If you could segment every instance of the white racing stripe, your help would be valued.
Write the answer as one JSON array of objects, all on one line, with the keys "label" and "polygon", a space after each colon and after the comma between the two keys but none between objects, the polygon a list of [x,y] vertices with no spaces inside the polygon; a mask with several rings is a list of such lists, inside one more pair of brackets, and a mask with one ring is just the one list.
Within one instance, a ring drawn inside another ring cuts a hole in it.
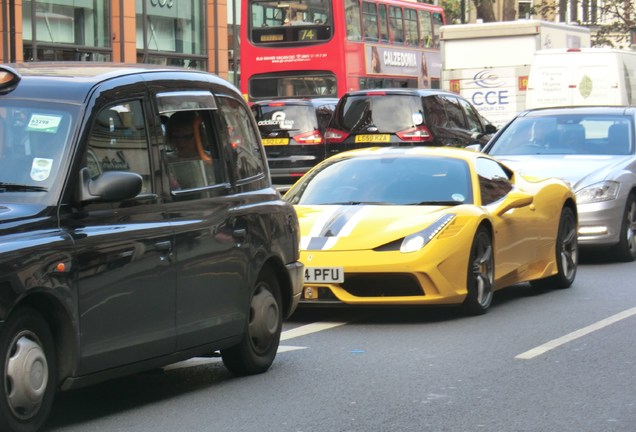
[{"label": "white racing stripe", "polygon": [[529,360],[534,358],[560,346],[577,339],[634,315],[636,315],[636,307],[634,307],[599,321],[593,324],[580,329],[536,347],[529,350],[516,356],[515,359]]}]

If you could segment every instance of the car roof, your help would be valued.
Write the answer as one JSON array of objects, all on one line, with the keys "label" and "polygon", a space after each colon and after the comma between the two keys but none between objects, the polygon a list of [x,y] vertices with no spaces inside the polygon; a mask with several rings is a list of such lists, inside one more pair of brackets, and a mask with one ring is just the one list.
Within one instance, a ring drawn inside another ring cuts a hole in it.
[{"label": "car roof", "polygon": [[308,105],[319,106],[333,104],[335,105],[339,99],[337,98],[284,98],[282,99],[275,99],[261,100],[253,102],[253,104],[258,106],[267,105],[271,103],[283,103],[287,105],[310,106]]},{"label": "car roof", "polygon": [[632,115],[636,114],[636,107],[620,106],[565,106],[563,107],[556,107],[538,108],[524,111],[518,116],[531,117],[536,117],[558,115],[566,115],[570,114],[577,115],[602,114],[621,115]]},{"label": "car roof", "polygon": [[403,88],[402,88],[381,88],[377,89],[370,89],[347,92],[344,96],[359,96],[384,94],[393,95],[425,96],[438,95],[443,95],[461,97],[460,95],[450,92],[442,90],[432,89]]},{"label": "car roof", "polygon": [[212,81],[220,83],[225,83],[220,78],[207,72],[176,67],[170,67],[158,65],[87,62],[26,62],[0,65],[0,71],[7,70],[17,73],[20,77],[20,81],[12,88],[8,90],[0,91],[0,98],[7,94],[18,97],[38,99],[50,99],[74,102],[82,102],[93,87],[99,84],[113,79],[129,77],[132,81],[136,75],[142,74],[149,79],[155,73],[157,78],[166,79],[166,74],[171,74],[168,79],[192,79],[195,74],[202,81]]}]

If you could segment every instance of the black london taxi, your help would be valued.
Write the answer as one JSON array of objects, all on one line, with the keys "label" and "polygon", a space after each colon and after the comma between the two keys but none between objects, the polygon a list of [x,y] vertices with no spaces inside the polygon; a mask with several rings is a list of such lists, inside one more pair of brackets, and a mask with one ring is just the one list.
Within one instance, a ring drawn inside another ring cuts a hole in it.
[{"label": "black london taxi", "polygon": [[237,376],[264,372],[271,366],[278,348],[282,323],[297,307],[304,269],[299,260],[299,223],[293,209],[272,186],[256,122],[238,90],[215,75],[198,71],[154,66],[77,63],[31,63],[0,66],[0,366],[2,389],[0,396],[0,431],[39,431],[48,419],[55,393],[197,356],[220,355],[226,367]]}]

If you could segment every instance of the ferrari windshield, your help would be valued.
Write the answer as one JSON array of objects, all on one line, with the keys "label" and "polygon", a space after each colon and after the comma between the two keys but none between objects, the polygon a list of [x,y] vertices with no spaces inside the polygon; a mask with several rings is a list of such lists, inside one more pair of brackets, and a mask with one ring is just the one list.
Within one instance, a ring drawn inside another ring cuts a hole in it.
[{"label": "ferrari windshield", "polygon": [[45,199],[45,194],[63,182],[58,179],[61,171],[62,162],[69,140],[70,132],[76,116],[77,108],[73,106],[48,102],[1,99],[0,104],[0,191],[3,195],[3,201],[23,202],[21,201],[35,202]]},{"label": "ferrari windshield", "polygon": [[293,204],[308,205],[329,205],[344,204],[349,205],[366,204],[389,205],[447,205],[472,204],[473,200],[469,168],[466,162],[460,159],[440,157],[426,157],[404,154],[406,155],[362,156],[330,159],[326,161],[299,181],[284,197]]},{"label": "ferrari windshield", "polygon": [[551,115],[519,117],[512,122],[496,139],[487,152],[492,155],[558,154],[567,155],[585,154],[598,155],[625,155],[634,154],[633,124],[630,117],[621,115],[595,114]]}]

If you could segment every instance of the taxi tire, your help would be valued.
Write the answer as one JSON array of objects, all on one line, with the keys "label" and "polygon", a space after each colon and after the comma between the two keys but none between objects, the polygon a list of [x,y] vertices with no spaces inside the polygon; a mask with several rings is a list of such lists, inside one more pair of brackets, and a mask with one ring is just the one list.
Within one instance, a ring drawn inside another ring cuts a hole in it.
[{"label": "taxi tire", "polygon": [[[47,323],[39,313],[30,308],[22,308],[14,312],[7,320],[0,333],[0,371],[2,371],[2,394],[0,398],[0,431],[31,432],[40,430],[46,421],[51,410],[56,389],[56,360],[53,337]],[[32,372],[27,374],[27,369]]]},{"label": "taxi tire", "polygon": [[259,276],[252,290],[246,333],[239,344],[221,351],[221,357],[226,368],[235,375],[240,376],[262,373],[268,370],[274,360],[278,349],[282,328],[282,304],[279,284],[273,272],[268,269],[264,269]]}]

